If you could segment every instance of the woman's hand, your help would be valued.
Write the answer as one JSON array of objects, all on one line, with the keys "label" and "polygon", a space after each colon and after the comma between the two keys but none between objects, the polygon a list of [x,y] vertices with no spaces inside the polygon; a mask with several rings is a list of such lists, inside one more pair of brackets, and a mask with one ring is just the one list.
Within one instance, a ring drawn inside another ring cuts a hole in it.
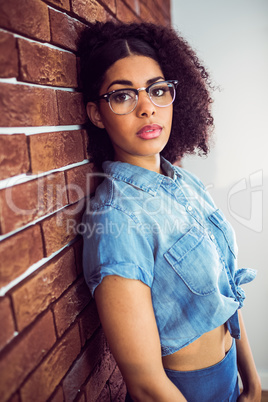
[{"label": "woman's hand", "polygon": [[137,280],[123,278],[115,275],[105,277],[94,293],[100,318],[103,328],[112,352],[116,360],[121,371],[132,399],[135,401],[150,402],[175,402],[186,401],[182,394],[178,389],[168,378],[165,373],[162,363],[160,341],[152,304],[150,288],[142,282]]}]

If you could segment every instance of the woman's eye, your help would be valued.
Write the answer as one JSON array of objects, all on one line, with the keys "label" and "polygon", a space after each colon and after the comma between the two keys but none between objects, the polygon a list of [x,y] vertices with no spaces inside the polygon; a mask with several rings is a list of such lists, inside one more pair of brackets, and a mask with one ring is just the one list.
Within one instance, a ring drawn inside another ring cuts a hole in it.
[{"label": "woman's eye", "polygon": [[131,93],[125,92],[120,92],[115,94],[114,94],[112,98],[113,101],[119,103],[123,103],[129,101],[133,99],[133,95]]},{"label": "woman's eye", "polygon": [[153,89],[151,94],[152,94],[153,97],[159,97],[164,96],[169,89],[164,87],[160,87],[162,88],[157,88]]}]

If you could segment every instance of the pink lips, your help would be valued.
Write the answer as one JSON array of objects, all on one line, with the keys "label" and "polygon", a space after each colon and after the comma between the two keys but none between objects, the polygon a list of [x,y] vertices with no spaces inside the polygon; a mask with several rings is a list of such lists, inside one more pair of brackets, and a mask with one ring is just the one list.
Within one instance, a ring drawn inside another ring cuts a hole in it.
[{"label": "pink lips", "polygon": [[157,124],[153,124],[151,125],[147,125],[143,127],[137,132],[137,136],[143,139],[147,139],[145,140],[156,138],[161,134],[162,128],[162,127]]}]

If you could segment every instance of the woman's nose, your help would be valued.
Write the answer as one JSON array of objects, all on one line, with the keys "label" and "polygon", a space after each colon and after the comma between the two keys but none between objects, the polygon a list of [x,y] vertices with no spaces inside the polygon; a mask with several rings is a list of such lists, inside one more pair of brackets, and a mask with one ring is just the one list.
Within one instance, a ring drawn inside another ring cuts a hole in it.
[{"label": "woman's nose", "polygon": [[156,108],[154,104],[151,101],[147,92],[143,90],[144,91],[139,92],[139,94],[138,103],[136,108],[136,112],[139,117],[148,117],[156,113]]}]

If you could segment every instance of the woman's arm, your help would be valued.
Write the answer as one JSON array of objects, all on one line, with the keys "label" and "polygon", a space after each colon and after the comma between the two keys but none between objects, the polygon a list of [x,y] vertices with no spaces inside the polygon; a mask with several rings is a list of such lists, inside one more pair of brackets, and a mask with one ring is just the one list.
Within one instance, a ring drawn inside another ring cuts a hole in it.
[{"label": "woman's arm", "polygon": [[160,341],[152,304],[150,288],[140,281],[131,279],[128,279],[113,275],[105,277],[94,293],[101,322],[112,352],[116,360],[124,378],[129,392],[134,401],[151,402],[159,402],[186,401],[183,396],[177,388],[168,378],[165,373],[162,363]]},{"label": "woman's arm", "polygon": [[238,368],[239,372],[243,385],[243,391],[238,400],[239,402],[246,401],[253,401],[257,402],[261,401],[261,385],[260,381],[253,358],[246,332],[241,312],[242,311],[238,310],[241,333],[241,339],[236,340]]}]

